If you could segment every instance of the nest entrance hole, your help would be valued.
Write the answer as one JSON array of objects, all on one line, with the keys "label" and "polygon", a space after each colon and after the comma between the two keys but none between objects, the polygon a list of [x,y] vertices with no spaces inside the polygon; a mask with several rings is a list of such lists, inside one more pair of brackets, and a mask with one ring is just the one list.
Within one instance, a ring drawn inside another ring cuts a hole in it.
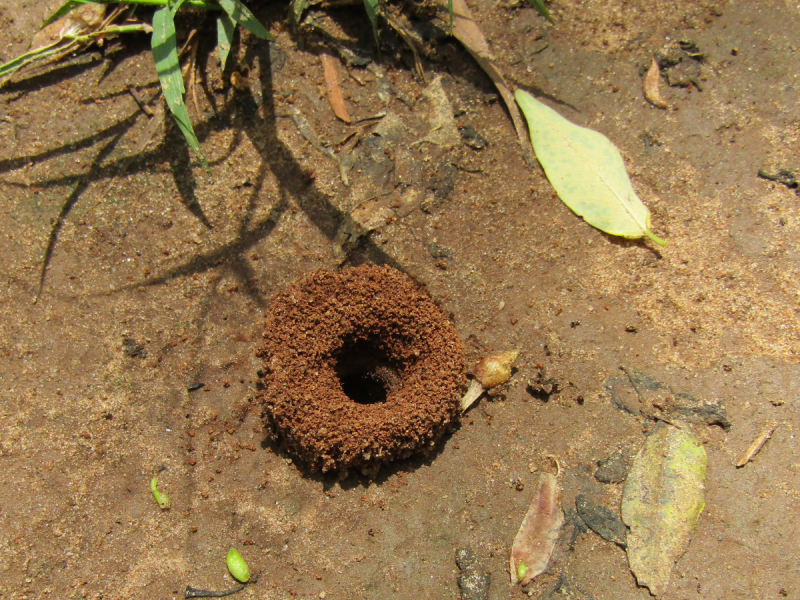
[{"label": "nest entrance hole", "polygon": [[386,353],[374,339],[347,340],[337,355],[335,370],[343,391],[353,402],[364,405],[384,403],[393,390],[400,385],[402,372],[400,366],[388,357]]}]

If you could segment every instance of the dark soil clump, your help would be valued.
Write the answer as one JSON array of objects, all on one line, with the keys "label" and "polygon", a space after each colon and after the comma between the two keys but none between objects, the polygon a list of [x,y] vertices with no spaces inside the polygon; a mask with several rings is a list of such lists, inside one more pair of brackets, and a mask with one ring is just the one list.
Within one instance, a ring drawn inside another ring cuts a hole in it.
[{"label": "dark soil clump", "polygon": [[265,389],[259,397],[266,407],[281,446],[312,470],[325,472],[335,470],[344,478],[352,467],[373,476],[383,464],[418,453],[431,453],[439,439],[457,424],[460,387],[464,380],[463,346],[452,324],[435,304],[407,275],[387,267],[362,266],[339,273],[318,270],[276,296],[267,318],[263,344],[257,354],[264,359]]}]

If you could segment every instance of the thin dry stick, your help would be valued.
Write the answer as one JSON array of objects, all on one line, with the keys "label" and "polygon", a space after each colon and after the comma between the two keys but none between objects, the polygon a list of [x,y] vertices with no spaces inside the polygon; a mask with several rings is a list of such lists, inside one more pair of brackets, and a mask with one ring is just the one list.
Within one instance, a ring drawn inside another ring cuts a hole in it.
[{"label": "thin dry stick", "polygon": [[777,424],[772,424],[762,431],[760,435],[755,439],[744,453],[737,463],[735,467],[740,468],[744,466],[754,458],[771,437],[777,427]]}]

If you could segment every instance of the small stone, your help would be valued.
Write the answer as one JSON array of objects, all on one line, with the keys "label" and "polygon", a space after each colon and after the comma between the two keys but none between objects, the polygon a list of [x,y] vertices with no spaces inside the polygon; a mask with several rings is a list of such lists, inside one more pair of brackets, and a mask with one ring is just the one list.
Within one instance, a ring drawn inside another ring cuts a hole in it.
[{"label": "small stone", "polygon": [[626,480],[627,472],[627,468],[622,451],[618,450],[610,456],[597,462],[598,468],[595,472],[595,478],[602,483],[619,483]]},{"label": "small stone", "polygon": [[626,540],[627,530],[618,515],[604,507],[589,500],[583,494],[576,497],[576,506],[577,512],[580,517],[586,524],[590,528],[604,539],[616,543],[622,547],[626,547]]},{"label": "small stone", "polygon": [[474,551],[468,548],[461,548],[456,551],[455,557],[457,565],[461,571],[457,581],[462,600],[489,600],[490,575],[485,572],[480,564]]}]

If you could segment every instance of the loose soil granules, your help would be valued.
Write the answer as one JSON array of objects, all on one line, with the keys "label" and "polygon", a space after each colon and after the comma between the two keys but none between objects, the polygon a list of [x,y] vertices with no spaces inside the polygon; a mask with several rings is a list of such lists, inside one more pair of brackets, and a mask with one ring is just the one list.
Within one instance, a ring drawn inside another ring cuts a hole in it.
[{"label": "loose soil granules", "polygon": [[443,435],[457,424],[460,389],[464,380],[463,346],[453,326],[431,299],[407,275],[388,267],[362,266],[342,272],[315,271],[275,297],[265,325],[264,342],[257,354],[264,359],[266,389],[258,396],[266,407],[281,446],[312,470],[337,470],[343,478],[352,467],[374,476],[382,464],[417,453],[429,453]]}]

